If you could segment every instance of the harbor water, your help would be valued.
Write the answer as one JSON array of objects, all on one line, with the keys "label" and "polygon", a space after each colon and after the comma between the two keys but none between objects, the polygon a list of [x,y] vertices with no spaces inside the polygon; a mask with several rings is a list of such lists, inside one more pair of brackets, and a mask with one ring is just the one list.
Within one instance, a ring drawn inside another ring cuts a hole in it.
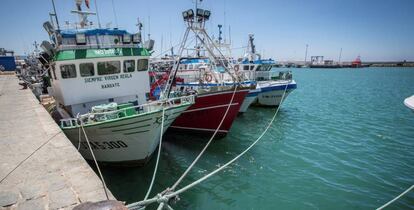
[{"label": "harbor water", "polygon": [[[404,106],[403,100],[414,94],[414,68],[365,68],[332,70],[314,69],[291,69],[298,86],[289,96],[281,108],[275,122],[263,139],[235,164],[198,186],[182,194],[179,201],[171,206],[176,209],[372,209],[379,207],[395,197],[414,184],[414,113]],[[251,107],[244,115],[238,117],[227,137],[214,142],[179,188],[201,177],[231,159],[251,144],[262,132],[274,113],[274,108]],[[166,135],[163,145],[159,168],[152,195],[172,185],[189,165],[209,138],[182,134]],[[155,162],[155,155],[148,165],[138,168],[102,168],[108,186],[117,199],[129,203],[143,199],[150,182]],[[414,209],[414,192],[410,192],[390,206],[390,209]]]}]

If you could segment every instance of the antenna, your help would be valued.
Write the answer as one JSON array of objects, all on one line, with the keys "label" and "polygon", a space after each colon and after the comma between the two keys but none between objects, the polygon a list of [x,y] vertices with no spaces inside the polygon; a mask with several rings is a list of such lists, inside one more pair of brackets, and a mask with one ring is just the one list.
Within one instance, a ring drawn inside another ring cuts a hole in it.
[{"label": "antenna", "polygon": [[308,44],[306,44],[305,57],[305,64],[306,66],[307,58],[308,48]]},{"label": "antenna", "polygon": [[35,40],[33,45],[35,48],[34,52],[36,56],[37,54],[38,56],[39,51],[38,47],[39,45]]},{"label": "antenna", "polygon": [[232,44],[231,33],[231,27],[229,24],[229,44],[231,45]]},{"label": "antenna", "polygon": [[115,20],[116,27],[118,28],[118,25],[117,16],[114,4],[114,0],[110,1],[112,2],[112,6]]},{"label": "antenna", "polygon": [[[226,29],[226,0],[222,1],[224,2],[224,26]],[[224,42],[226,42],[226,34],[224,34]]]},{"label": "antenna", "polygon": [[338,62],[339,64],[341,61],[342,51],[342,47],[340,50],[340,52]]},{"label": "antenna", "polygon": [[150,16],[148,16],[148,40],[150,40],[150,34],[151,36],[150,31]]},{"label": "antenna", "polygon": [[161,43],[160,47],[161,47],[160,53],[163,53],[163,34],[161,34]]},{"label": "antenna", "polygon": [[98,10],[97,2],[98,1],[94,0],[96,15],[97,15],[97,19],[99,28],[101,28],[101,24]]}]

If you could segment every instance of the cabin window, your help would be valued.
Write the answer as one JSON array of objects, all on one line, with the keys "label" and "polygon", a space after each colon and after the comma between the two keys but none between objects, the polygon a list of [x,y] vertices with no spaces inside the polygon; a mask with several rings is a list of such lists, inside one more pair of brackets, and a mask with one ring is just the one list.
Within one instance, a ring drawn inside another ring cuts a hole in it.
[{"label": "cabin window", "polygon": [[120,73],[121,66],[120,61],[108,61],[106,62],[98,62],[97,65],[98,71],[98,75],[104,75]]},{"label": "cabin window", "polygon": [[250,70],[253,70],[254,69],[254,65],[251,65],[250,68]]},{"label": "cabin window", "polygon": [[94,64],[92,63],[81,63],[79,66],[80,69],[80,73],[81,77],[94,76]]},{"label": "cabin window", "polygon": [[135,60],[125,60],[124,63],[124,67],[123,65],[124,70],[123,70],[125,73],[130,72],[134,72],[135,70]]},{"label": "cabin window", "polygon": [[140,71],[146,71],[148,68],[148,59],[140,59],[139,61],[138,59],[137,70]]},{"label": "cabin window", "polygon": [[75,64],[69,64],[65,65],[61,65],[60,67],[61,71],[61,76],[63,79],[70,78],[76,78],[76,69]]},{"label": "cabin window", "polygon": [[188,70],[192,70],[193,69],[193,65],[189,64],[191,65],[188,65]]},{"label": "cabin window", "polygon": [[243,68],[243,70],[249,70],[249,66],[248,65],[244,65]]}]

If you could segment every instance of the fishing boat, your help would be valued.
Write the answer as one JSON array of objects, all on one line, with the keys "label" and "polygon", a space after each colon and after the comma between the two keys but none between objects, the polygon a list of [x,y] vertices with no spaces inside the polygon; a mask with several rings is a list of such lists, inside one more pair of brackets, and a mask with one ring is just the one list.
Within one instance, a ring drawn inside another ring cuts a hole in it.
[{"label": "fishing boat", "polygon": [[77,10],[71,11],[79,16],[81,22],[73,29],[63,30],[59,28],[57,16],[54,22],[45,22],[43,26],[50,36],[50,41],[44,41],[41,46],[49,59],[45,65],[51,77],[49,92],[56,101],[56,109],[53,115],[58,120],[63,131],[66,135],[78,149],[85,159],[92,160],[95,155],[96,160],[103,163],[120,165],[143,164],[147,162],[158,145],[160,137],[176,118],[194,103],[194,96],[190,95],[173,98],[163,98],[153,101],[149,101],[148,97],[150,90],[148,71],[148,66],[152,41],[142,43],[140,28],[133,34],[117,28],[96,28],[88,21],[87,16],[95,13],[88,11],[83,11],[81,7],[82,1],[76,1]]},{"label": "fishing boat", "polygon": [[[211,12],[198,8],[195,11],[191,9],[183,12],[183,17],[187,27],[173,66],[167,73],[168,76],[163,76],[154,83],[157,87],[162,85],[166,80],[167,88],[163,95],[170,94],[183,95],[192,93],[196,95],[195,104],[191,106],[178,117],[169,128],[173,130],[187,131],[199,133],[209,133],[217,131],[218,136],[225,136],[229,131],[234,120],[237,116],[239,110],[246,96],[254,83],[245,84],[234,74],[233,65],[222,54],[211,38],[207,33],[205,29],[205,22],[210,18]],[[187,46],[187,42],[189,33],[193,33],[198,41],[199,45],[194,48]],[[184,48],[189,55],[183,56]],[[169,83],[174,83],[169,90],[168,86]],[[176,80],[170,80],[175,74]],[[156,66],[164,66],[162,65],[153,65]]]},{"label": "fishing boat", "polygon": [[279,106],[282,102],[282,95],[284,100],[297,86],[296,82],[292,78],[292,73],[289,71],[281,71],[277,72],[272,70],[275,64],[274,59],[262,59],[260,54],[257,54],[254,43],[254,37],[251,33],[249,36],[248,49],[246,53],[239,64],[235,65],[235,69],[238,73],[243,75],[248,80],[252,80],[256,81],[256,90],[251,90],[247,96],[251,100],[246,100],[243,104],[239,112],[245,112],[250,105],[253,104],[263,106]]}]

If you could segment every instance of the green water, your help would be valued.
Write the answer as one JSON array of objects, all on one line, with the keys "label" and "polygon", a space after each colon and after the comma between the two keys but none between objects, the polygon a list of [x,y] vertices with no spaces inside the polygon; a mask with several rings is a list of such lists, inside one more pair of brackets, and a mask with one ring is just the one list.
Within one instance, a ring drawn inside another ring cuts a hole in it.
[{"label": "green water", "polygon": [[[277,120],[262,140],[248,153],[229,168],[180,196],[181,200],[172,206],[176,209],[374,209],[384,204],[414,184],[414,113],[403,105],[403,100],[414,94],[414,68],[368,68],[355,70],[346,69],[334,70],[304,69],[292,69],[299,88],[291,93],[280,110]],[[229,160],[250,145],[268,123],[275,109],[253,107],[235,121],[230,134],[225,138],[213,143],[206,153],[181,186],[197,179]],[[167,136],[163,146],[159,170],[153,192],[159,192],[172,185],[202,148],[207,138],[182,135]],[[104,168],[104,175],[110,189],[116,197],[129,203],[143,199],[149,184],[155,161],[154,157],[150,163],[142,168]],[[414,192],[411,192],[392,205],[390,209],[414,209]]]}]

